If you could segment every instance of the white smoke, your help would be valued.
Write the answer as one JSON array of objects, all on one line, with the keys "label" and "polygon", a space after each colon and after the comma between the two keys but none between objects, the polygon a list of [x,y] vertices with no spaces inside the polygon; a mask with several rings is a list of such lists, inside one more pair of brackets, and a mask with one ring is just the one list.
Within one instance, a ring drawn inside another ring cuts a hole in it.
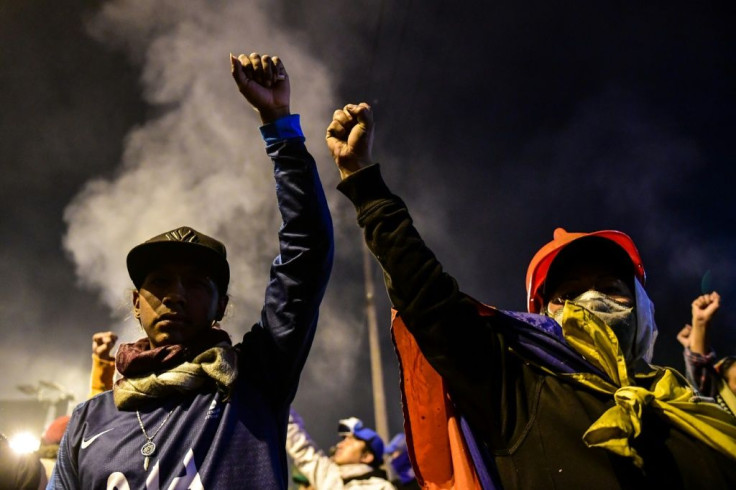
[{"label": "white smoke", "polygon": [[[276,206],[272,167],[259,132],[257,115],[238,92],[230,74],[229,54],[257,52],[280,55],[292,82],[292,112],[300,113],[309,148],[319,165],[326,190],[334,187],[336,176],[322,139],[334,107],[332,80],[324,67],[309,53],[303,43],[266,14],[264,3],[193,0],[168,0],[141,3],[130,0],[109,1],[87,25],[92,36],[141,64],[144,100],[159,114],[128,134],[119,171],[113,178],[99,178],[89,182],[67,207],[63,216],[69,227],[63,241],[76,266],[77,275],[84,286],[99,290],[104,301],[120,316],[120,303],[128,301],[131,284],[125,266],[125,255],[135,245],[155,235],[185,224],[225,242],[232,273],[230,290],[233,307],[223,325],[238,339],[259,317],[270,262],[277,252],[276,234],[280,221]],[[312,375],[340,386],[353,374],[351,354],[359,345],[349,340],[353,318],[346,318],[341,308],[330,307],[329,300],[323,306],[317,340],[312,353],[323,361],[311,363]],[[140,335],[130,320],[126,329]]]}]

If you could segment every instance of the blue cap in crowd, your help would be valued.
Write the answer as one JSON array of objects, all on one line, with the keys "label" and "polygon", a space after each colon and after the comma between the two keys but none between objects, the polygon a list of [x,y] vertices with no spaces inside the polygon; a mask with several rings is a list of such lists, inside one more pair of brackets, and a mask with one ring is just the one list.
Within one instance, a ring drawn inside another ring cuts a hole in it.
[{"label": "blue cap in crowd", "polygon": [[355,417],[340,420],[338,426],[338,433],[342,436],[352,435],[356,438],[365,441],[368,447],[379,462],[383,460],[384,448],[384,443],[380,436],[373,430],[364,426],[363,421]]}]

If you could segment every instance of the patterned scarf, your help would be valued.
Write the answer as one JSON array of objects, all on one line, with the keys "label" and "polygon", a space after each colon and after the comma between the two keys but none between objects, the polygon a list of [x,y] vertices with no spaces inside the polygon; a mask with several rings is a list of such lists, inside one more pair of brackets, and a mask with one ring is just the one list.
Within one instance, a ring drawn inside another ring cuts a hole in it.
[{"label": "patterned scarf", "polygon": [[214,380],[218,389],[225,393],[225,399],[229,398],[231,388],[237,376],[237,356],[227,332],[214,327],[205,331],[187,344],[168,345],[152,348],[146,337],[133,343],[121,345],[116,356],[116,367],[123,377],[116,382],[113,388],[114,405],[123,410],[135,409],[150,401],[178,393],[186,393],[196,391]]}]

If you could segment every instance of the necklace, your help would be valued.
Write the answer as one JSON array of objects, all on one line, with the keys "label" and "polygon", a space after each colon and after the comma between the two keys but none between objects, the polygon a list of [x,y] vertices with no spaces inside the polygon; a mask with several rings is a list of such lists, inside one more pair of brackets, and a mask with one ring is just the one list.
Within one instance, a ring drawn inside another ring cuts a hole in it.
[{"label": "necklace", "polygon": [[146,431],[139,412],[137,409],[136,413],[139,424],[144,436],[148,440],[141,448],[140,452],[144,457],[144,471],[147,471],[151,455],[153,455],[156,449],[156,445],[153,440],[168,420],[173,410],[173,408],[166,416],[162,423],[158,427],[150,437]]}]

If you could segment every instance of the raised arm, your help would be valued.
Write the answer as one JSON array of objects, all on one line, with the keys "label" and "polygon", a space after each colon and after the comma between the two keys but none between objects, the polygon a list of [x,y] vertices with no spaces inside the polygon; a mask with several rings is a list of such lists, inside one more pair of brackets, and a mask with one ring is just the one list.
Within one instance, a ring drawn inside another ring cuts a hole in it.
[{"label": "raised arm", "polygon": [[714,368],[716,357],[710,345],[709,334],[713,317],[720,307],[720,295],[715,291],[698,297],[691,303],[691,324],[686,325],[680,332],[677,338],[683,346],[687,378],[700,392],[707,396],[715,396],[718,386],[717,379],[718,375]]},{"label": "raised arm", "polygon": [[287,401],[293,398],[297,381],[313,339],[319,308],[331,270],[333,255],[333,236],[331,219],[315,163],[305,146],[298,115],[291,115],[289,110],[290,84],[289,77],[280,58],[254,53],[248,56],[231,57],[233,76],[240,91],[260,116],[264,124],[261,128],[267,151],[273,162],[278,206],[283,221],[278,233],[280,252],[271,265],[270,277],[260,321],[245,338],[253,337],[254,341],[244,342],[244,358],[256,363],[250,374],[261,379],[276,396],[286,396]]},{"label": "raised arm", "polygon": [[104,332],[96,332],[92,337],[92,368],[90,378],[90,391],[89,398],[108,390],[112,389],[115,370],[115,361],[112,352],[118,337],[113,331],[106,331]]},{"label": "raised arm", "polygon": [[[378,165],[373,163],[370,149],[373,131],[373,118],[368,104],[349,105],[335,112],[327,133],[327,143],[342,177],[338,189],[346,195],[356,207],[359,225],[363,228],[366,244],[381,265],[385,275],[385,282],[391,301],[429,362],[448,381],[452,391],[475,395],[459,397],[474,402],[477,406],[463,408],[465,414],[475,414],[478,421],[482,418],[481,413],[493,413],[499,406],[504,351],[496,334],[488,328],[488,322],[479,315],[475,302],[460,291],[455,280],[444,271],[441,264],[419,235],[404,202],[390,191],[382,179]],[[498,377],[486,376],[490,372],[498,373]]]},{"label": "raised arm", "polygon": [[317,489],[331,489],[338,490],[344,488],[343,482],[338,465],[331,460],[325,453],[318,448],[306,430],[302,418],[293,408],[290,412],[287,430],[286,448],[287,452],[300,472],[307,478],[312,486]]},{"label": "raised arm", "polygon": [[691,305],[691,312],[692,316],[691,321],[692,329],[689,336],[690,342],[690,350],[695,353],[703,355],[708,354],[711,349],[709,342],[709,332],[712,320],[720,305],[720,295],[715,291],[709,294],[705,294],[700,296],[693,301]]}]

